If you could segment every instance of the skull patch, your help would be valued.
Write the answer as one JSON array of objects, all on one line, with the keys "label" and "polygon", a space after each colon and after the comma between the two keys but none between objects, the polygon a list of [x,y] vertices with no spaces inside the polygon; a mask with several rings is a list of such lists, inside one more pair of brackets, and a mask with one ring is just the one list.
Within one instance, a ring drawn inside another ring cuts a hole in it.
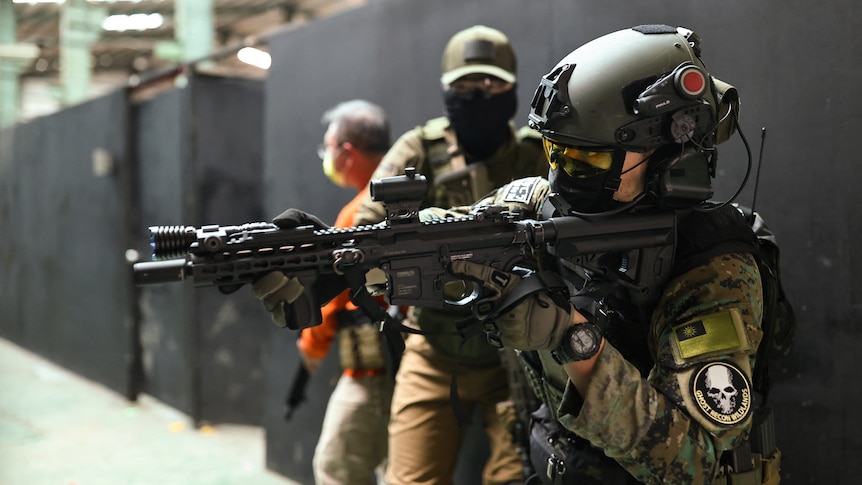
[{"label": "skull patch", "polygon": [[705,365],[692,375],[691,392],[699,410],[709,419],[718,425],[727,426],[735,425],[748,417],[752,408],[751,387],[746,377],[739,368],[729,362],[714,362]]}]

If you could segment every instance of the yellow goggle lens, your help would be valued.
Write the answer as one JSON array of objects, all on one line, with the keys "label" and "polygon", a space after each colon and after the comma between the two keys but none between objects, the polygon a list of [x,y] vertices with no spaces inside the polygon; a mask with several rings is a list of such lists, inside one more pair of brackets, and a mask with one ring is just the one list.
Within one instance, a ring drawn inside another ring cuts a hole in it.
[{"label": "yellow goggle lens", "polygon": [[595,151],[558,144],[543,137],[543,145],[546,156],[552,168],[557,169],[561,168],[570,176],[576,178],[586,178],[609,171],[613,161],[613,150],[607,150]]}]

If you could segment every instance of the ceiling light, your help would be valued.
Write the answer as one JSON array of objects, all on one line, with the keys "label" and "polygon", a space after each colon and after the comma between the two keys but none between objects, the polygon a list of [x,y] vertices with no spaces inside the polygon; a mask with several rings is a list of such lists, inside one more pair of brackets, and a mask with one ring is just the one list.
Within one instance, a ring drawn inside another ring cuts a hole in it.
[{"label": "ceiling light", "polygon": [[269,53],[253,47],[244,47],[237,52],[237,58],[242,62],[264,69],[269,69],[271,65],[271,57]]},{"label": "ceiling light", "polygon": [[110,31],[121,31],[134,30],[141,31],[145,30],[156,29],[162,26],[164,22],[163,16],[158,13],[147,14],[139,13],[128,15],[122,14],[109,16],[102,22],[102,29]]}]

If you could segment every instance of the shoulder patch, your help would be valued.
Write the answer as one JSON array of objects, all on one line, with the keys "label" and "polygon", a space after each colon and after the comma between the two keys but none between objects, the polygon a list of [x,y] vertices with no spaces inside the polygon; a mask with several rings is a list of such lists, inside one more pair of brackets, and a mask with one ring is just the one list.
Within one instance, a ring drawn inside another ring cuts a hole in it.
[{"label": "shoulder patch", "polygon": [[530,177],[515,180],[508,185],[502,195],[501,202],[512,202],[524,204],[528,204],[531,200],[531,198],[537,184],[537,180],[541,180],[541,177]]},{"label": "shoulder patch", "polygon": [[690,391],[699,411],[710,421],[720,426],[733,426],[745,420],[751,413],[753,407],[751,389],[751,384],[745,375],[737,366],[729,361],[705,363],[698,371],[691,374],[691,380]]},{"label": "shoulder patch", "polygon": [[736,308],[698,318],[675,326],[671,327],[670,343],[675,363],[680,366],[688,363],[695,362],[724,353],[732,353],[751,350],[751,344],[745,331],[742,319]]},{"label": "shoulder patch", "polygon": [[429,120],[421,129],[422,137],[427,140],[435,140],[443,138],[445,131],[450,125],[449,120],[445,117],[440,117]]}]

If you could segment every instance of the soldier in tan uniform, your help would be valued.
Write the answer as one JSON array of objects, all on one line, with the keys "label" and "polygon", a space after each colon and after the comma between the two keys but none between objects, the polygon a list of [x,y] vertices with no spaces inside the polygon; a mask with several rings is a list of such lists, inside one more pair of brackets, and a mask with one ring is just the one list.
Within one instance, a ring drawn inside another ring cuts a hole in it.
[{"label": "soldier in tan uniform", "polygon": [[[473,320],[469,311],[412,308],[408,316],[409,324],[428,335],[409,335],[397,375],[389,428],[389,459],[386,477],[388,485],[451,484],[464,433],[455,413],[460,411],[471,417],[478,407],[490,445],[490,457],[484,468],[483,483],[489,485],[523,481],[523,471],[510,432],[501,425],[497,409],[510,405],[506,374],[500,364],[499,351],[488,343],[481,331],[465,337],[458,335],[456,326]],[[446,207],[470,204],[503,184],[526,176],[547,174],[548,170],[538,133],[528,128],[516,131],[511,121],[516,111],[516,57],[507,37],[497,30],[484,26],[475,26],[455,34],[446,45],[442,61],[442,83],[446,117],[433,119],[401,136],[382,160],[372,179],[403,174],[406,167],[414,167],[429,180],[429,189],[424,205]],[[386,216],[383,207],[369,196],[359,209],[354,225],[378,222]],[[454,410],[450,391],[454,376],[457,387],[456,403]]]},{"label": "soldier in tan uniform", "polygon": [[[670,245],[587,255],[545,254],[533,273],[511,272],[466,261],[453,262],[450,269],[482,283],[495,309],[479,314],[491,339],[518,350],[544,405],[533,415],[531,453],[539,481],[550,484],[778,484],[780,455],[770,431],[768,408],[759,408],[753,370],[762,334],[763,299],[755,236],[743,214],[730,204],[709,203],[717,146],[737,130],[738,96],[732,87],[711,76],[701,60],[700,38],[689,30],[661,25],[645,25],[608,34],[584,45],[567,55],[542,79],[531,106],[530,125],[540,131],[551,170],[547,181],[537,178],[513,181],[479,203],[517,207],[536,217],[569,216],[600,222],[622,217],[673,214],[676,238]],[[421,216],[426,220],[453,212],[441,209],[426,209]],[[525,290],[524,282],[541,274],[539,291]]]}]

